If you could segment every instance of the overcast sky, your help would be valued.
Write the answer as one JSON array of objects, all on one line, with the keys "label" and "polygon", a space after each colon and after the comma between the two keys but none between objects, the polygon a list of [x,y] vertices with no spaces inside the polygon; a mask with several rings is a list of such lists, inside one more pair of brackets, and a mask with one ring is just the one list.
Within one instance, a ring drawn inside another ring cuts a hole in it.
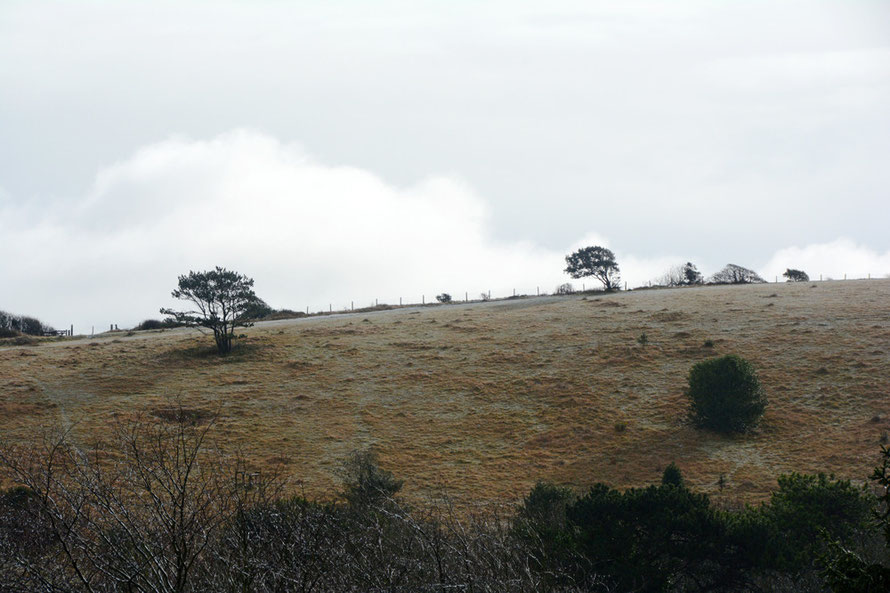
[{"label": "overcast sky", "polygon": [[643,284],[677,262],[694,261],[706,275],[733,261],[771,278],[790,266],[826,276],[885,276],[890,267],[890,2],[747,1],[419,2],[57,2],[3,0],[0,9],[0,310],[31,314],[59,327],[131,325],[167,306],[178,274],[222,264],[256,278],[256,292],[275,307],[333,307],[437,294],[551,290],[563,280],[564,255],[580,245],[599,244],[613,248],[629,285]]}]

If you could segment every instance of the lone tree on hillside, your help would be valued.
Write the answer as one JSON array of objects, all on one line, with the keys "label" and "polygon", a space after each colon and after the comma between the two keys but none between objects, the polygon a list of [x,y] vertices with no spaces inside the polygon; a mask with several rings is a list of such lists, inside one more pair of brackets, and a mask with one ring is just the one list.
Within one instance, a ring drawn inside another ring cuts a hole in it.
[{"label": "lone tree on hillside", "polygon": [[747,268],[733,264],[728,264],[722,270],[714,274],[709,280],[709,284],[737,284],[760,283],[767,282],[755,272]]},{"label": "lone tree on hillside", "polygon": [[620,283],[619,268],[612,251],[606,248],[598,246],[588,246],[578,250],[566,257],[567,266],[565,270],[572,278],[593,277],[599,280],[607,291],[619,288]]},{"label": "lone tree on hillside", "polygon": [[217,266],[214,270],[199,272],[190,271],[188,275],[179,276],[178,287],[171,293],[174,298],[190,301],[197,309],[186,311],[174,311],[168,308],[163,308],[159,311],[181,324],[192,327],[212,329],[219,354],[226,355],[231,351],[235,328],[251,326],[247,321],[253,308],[261,301],[253,291],[254,281],[244,275]]},{"label": "lone tree on hillside", "polygon": [[787,282],[809,282],[809,277],[807,273],[803,271],[789,268],[783,273],[783,277],[787,278]]}]

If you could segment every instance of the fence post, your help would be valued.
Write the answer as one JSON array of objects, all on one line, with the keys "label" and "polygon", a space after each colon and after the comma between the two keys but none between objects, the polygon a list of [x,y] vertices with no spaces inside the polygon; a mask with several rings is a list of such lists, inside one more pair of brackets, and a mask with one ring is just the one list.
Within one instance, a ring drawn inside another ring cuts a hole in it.
[{"label": "fence post", "polygon": [[465,302],[468,302],[468,293],[469,292],[465,291]]},{"label": "fence post", "polygon": [[540,286],[536,287],[536,296],[540,296],[540,292],[539,287]]},{"label": "fence post", "polygon": [[425,295],[422,295],[422,304],[425,304]]},{"label": "fence post", "polygon": [[306,310],[307,315],[309,315],[309,305],[308,307],[307,305]]},{"label": "fence post", "polygon": [[399,305],[401,308],[402,304],[402,298],[400,295],[399,300]]}]

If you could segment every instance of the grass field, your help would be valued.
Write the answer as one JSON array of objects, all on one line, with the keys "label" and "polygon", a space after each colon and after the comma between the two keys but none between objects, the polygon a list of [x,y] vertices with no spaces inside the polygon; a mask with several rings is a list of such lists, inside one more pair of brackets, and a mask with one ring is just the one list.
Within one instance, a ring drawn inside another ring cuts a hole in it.
[{"label": "grass field", "polygon": [[[103,436],[115,419],[140,413],[165,419],[179,403],[197,415],[219,413],[217,434],[260,466],[283,465],[312,497],[332,495],[338,463],[351,449],[375,447],[385,467],[406,480],[405,491],[416,499],[441,486],[458,500],[516,500],[541,478],[581,488],[600,480],[621,488],[654,482],[668,463],[675,460],[691,485],[728,504],[763,500],[780,473],[825,471],[862,481],[877,461],[880,441],[890,429],[890,279],[640,291],[598,296],[547,297],[270,322],[247,329],[236,354],[222,360],[211,353],[212,339],[189,329],[0,348],[0,430],[5,439],[32,439],[45,425],[75,423],[74,433],[85,442]],[[759,430],[745,436],[723,436],[695,429],[686,420],[687,403],[683,393],[687,371],[697,360],[734,352],[754,362],[770,402]]]}]

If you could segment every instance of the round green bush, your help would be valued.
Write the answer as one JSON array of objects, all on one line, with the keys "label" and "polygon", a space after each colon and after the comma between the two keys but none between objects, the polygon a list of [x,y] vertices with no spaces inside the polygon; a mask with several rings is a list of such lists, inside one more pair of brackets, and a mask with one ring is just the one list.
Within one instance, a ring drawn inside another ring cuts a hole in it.
[{"label": "round green bush", "polygon": [[687,394],[691,401],[691,416],[698,425],[721,432],[744,432],[755,425],[764,412],[767,401],[753,367],[749,362],[736,355],[727,355],[722,357],[706,360],[694,365],[689,373]]}]

